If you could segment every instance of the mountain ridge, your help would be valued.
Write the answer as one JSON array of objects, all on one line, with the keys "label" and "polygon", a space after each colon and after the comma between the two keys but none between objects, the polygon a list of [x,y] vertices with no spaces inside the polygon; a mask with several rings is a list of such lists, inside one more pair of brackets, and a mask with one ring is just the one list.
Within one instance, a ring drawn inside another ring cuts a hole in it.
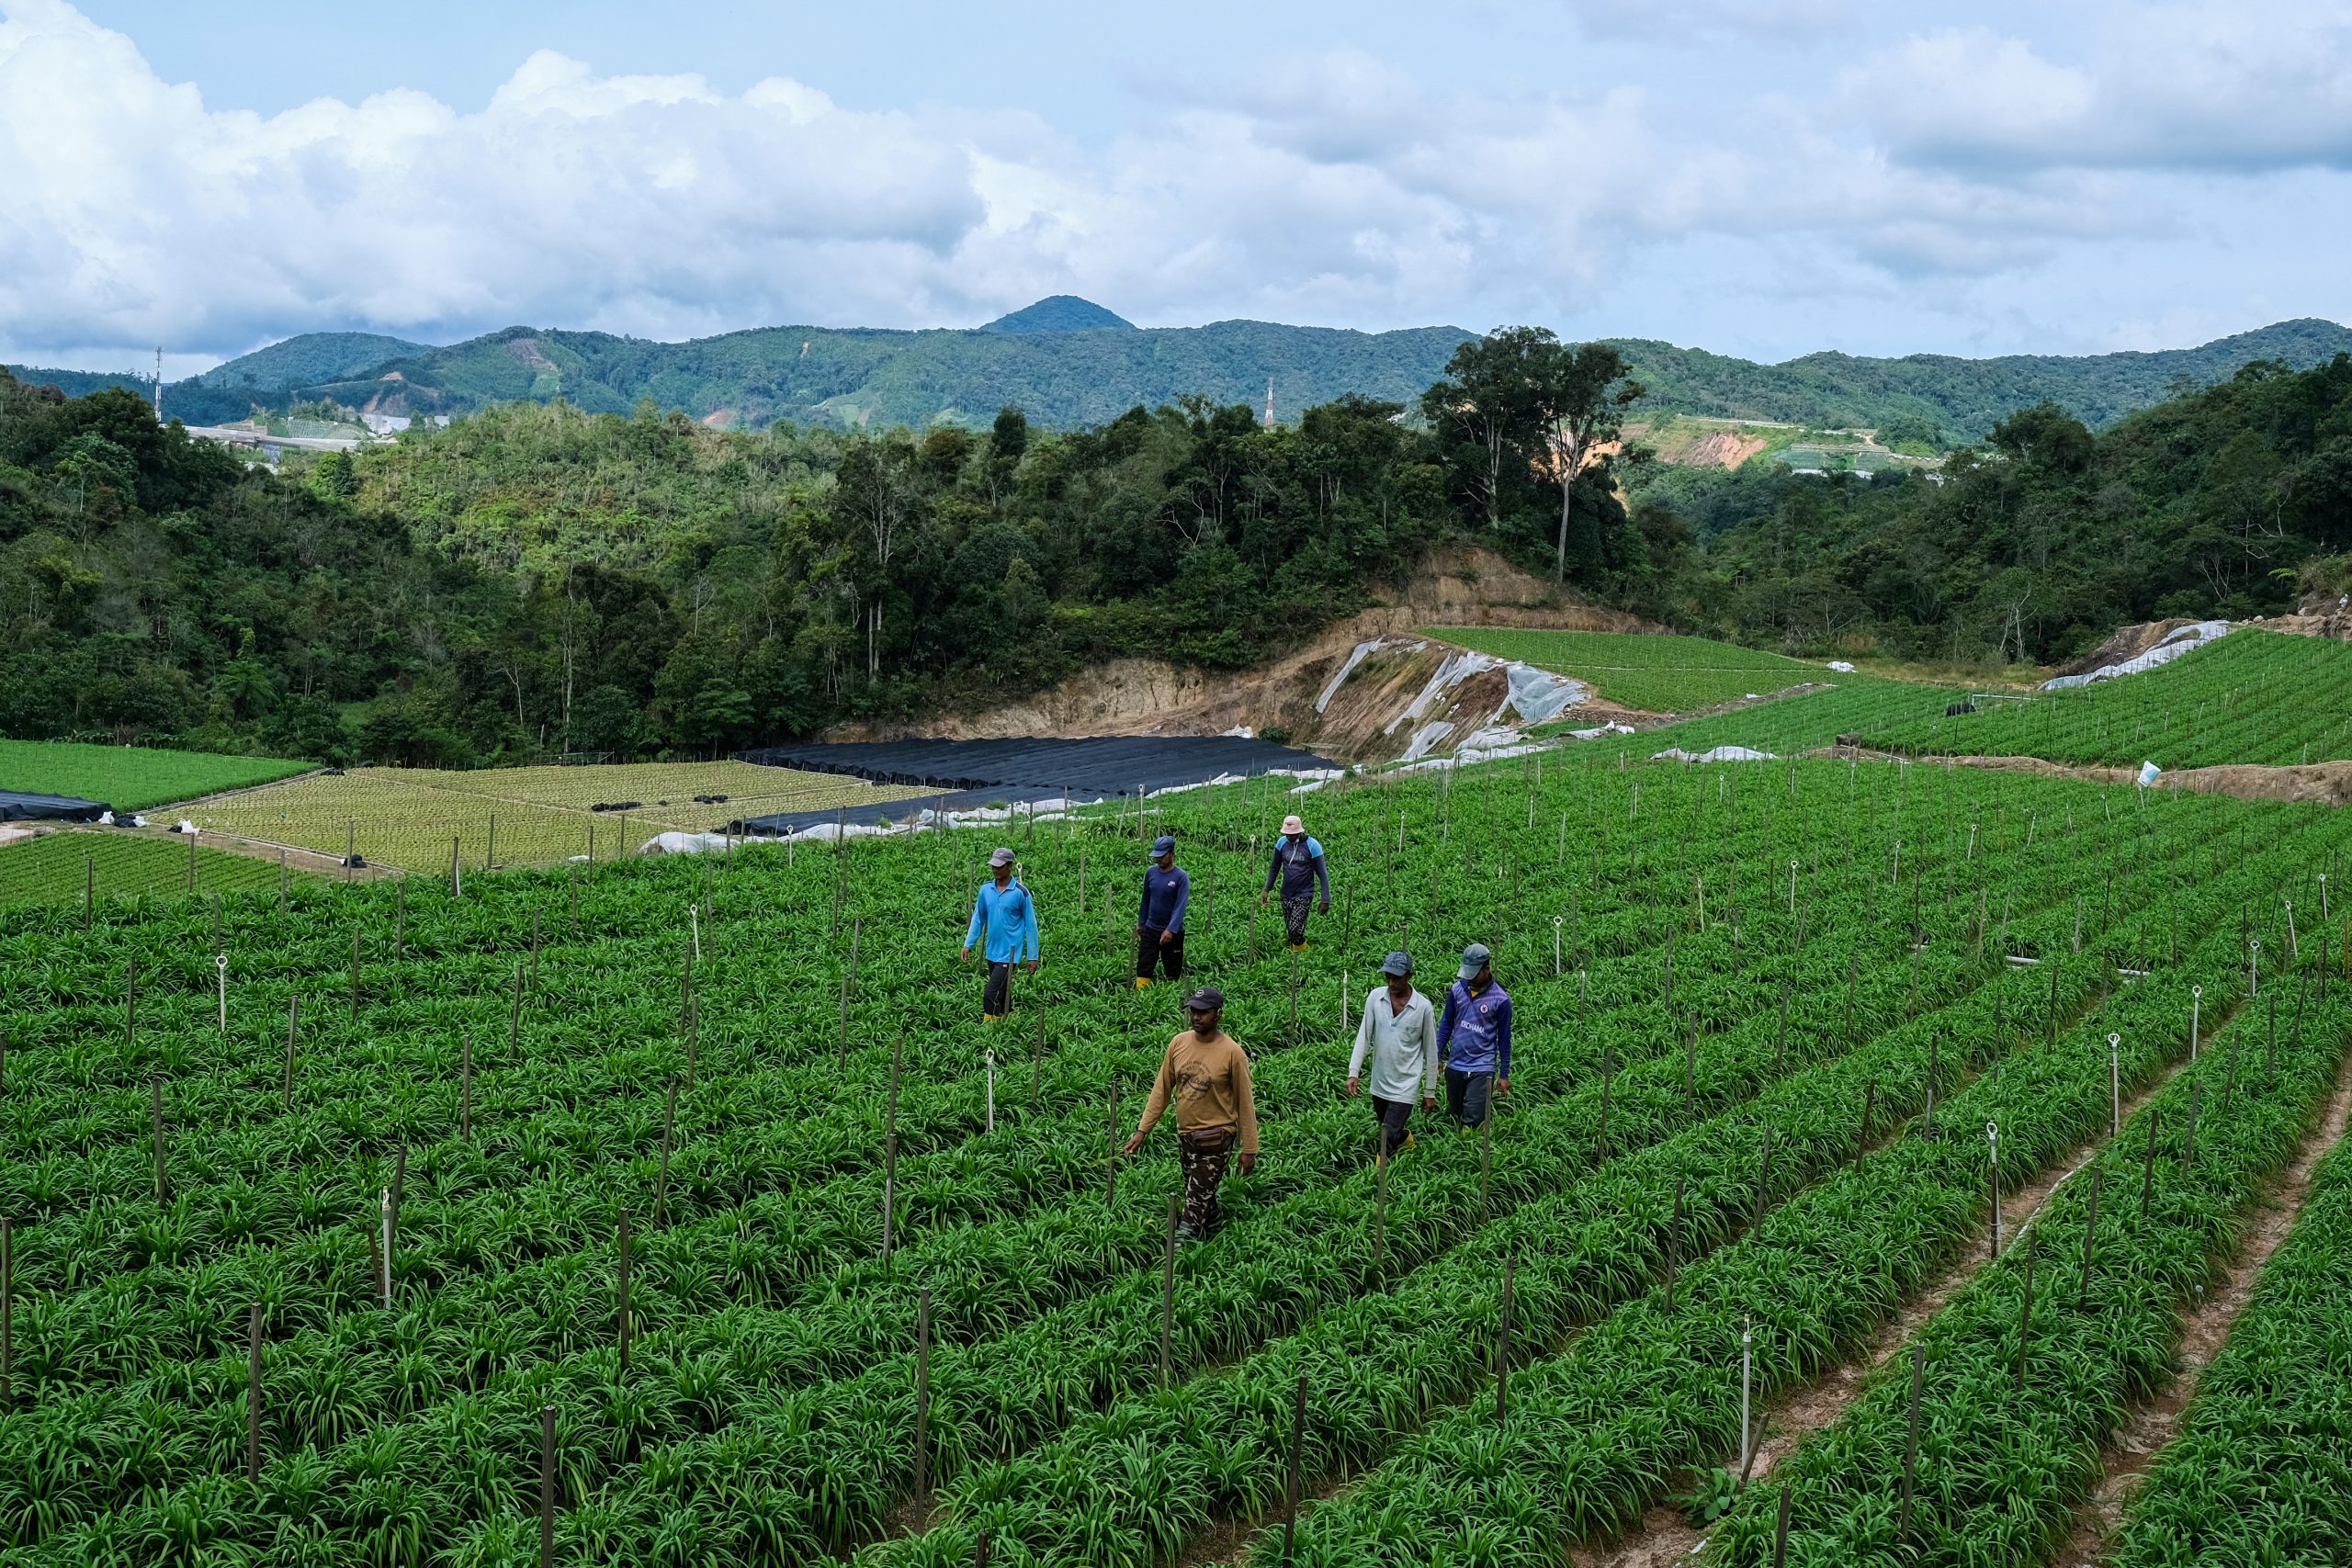
[{"label": "mountain ridge", "polygon": [[[987,423],[1002,404],[1022,406],[1033,423],[1057,428],[1106,423],[1129,409],[1203,396],[1214,404],[1259,406],[1272,377],[1276,417],[1294,422],[1304,409],[1351,393],[1412,405],[1470,331],[1443,325],[1378,332],[1230,320],[1193,327],[1141,328],[1076,296],[1053,296],[973,330],[767,326],[673,344],[597,332],[514,326],[444,346],[368,333],[301,333],[164,388],[165,412],[195,424],[220,423],[316,399],[394,415],[465,413],[499,400],[564,399],[592,412],[630,413],[642,400],[716,423],[757,426],[778,421],[841,428]],[[1649,412],[1879,431],[1942,447],[1982,438],[1999,419],[2041,400],[2057,401],[2094,426],[2104,426],[2181,387],[2223,381],[2249,360],[2273,358],[2302,369],[2352,351],[2352,329],[2316,318],[2295,318],[2190,347],[2090,355],[1862,356],[1826,349],[1770,365],[1651,339],[1612,338],[1648,390]],[[143,378],[10,367],[18,377],[79,394],[107,384],[149,389]]]}]

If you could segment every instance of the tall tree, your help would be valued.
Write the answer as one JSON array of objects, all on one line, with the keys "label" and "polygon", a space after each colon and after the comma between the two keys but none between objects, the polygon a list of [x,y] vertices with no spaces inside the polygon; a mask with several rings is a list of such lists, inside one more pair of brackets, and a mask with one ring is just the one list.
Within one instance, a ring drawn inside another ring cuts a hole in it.
[{"label": "tall tree", "polygon": [[1502,501],[1511,476],[1510,464],[1521,459],[1532,432],[1538,427],[1537,390],[1556,370],[1557,339],[1549,330],[1533,327],[1510,327],[1462,344],[1448,360],[1444,378],[1422,394],[1421,411],[1430,426],[1478,451],[1477,466],[1462,465],[1491,529],[1500,526]]},{"label": "tall tree", "polygon": [[[1539,428],[1546,433],[1550,463],[1561,489],[1555,551],[1555,583],[1565,583],[1566,555],[1575,481],[1578,474],[1600,456],[1600,449],[1621,439],[1625,409],[1646,393],[1645,387],[1630,378],[1629,367],[1616,348],[1605,343],[1561,345],[1555,339],[1530,352],[1531,389],[1528,398]],[[1553,335],[1540,329],[1531,329],[1548,341]]]}]

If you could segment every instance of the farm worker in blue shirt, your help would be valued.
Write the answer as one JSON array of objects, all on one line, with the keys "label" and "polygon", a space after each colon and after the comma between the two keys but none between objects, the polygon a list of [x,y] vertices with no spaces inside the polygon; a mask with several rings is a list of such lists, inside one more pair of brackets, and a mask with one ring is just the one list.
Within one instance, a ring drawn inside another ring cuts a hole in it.
[{"label": "farm worker in blue shirt", "polygon": [[1321,913],[1329,913],[1330,891],[1322,845],[1306,834],[1300,816],[1286,816],[1272,852],[1265,886],[1260,900],[1261,908],[1280,881],[1282,906],[1288,942],[1295,951],[1306,946],[1306,922],[1319,885]]},{"label": "farm worker in blue shirt", "polygon": [[1482,1125],[1488,1116],[1492,1095],[1509,1093],[1512,1013],[1510,998],[1491,975],[1489,948],[1476,942],[1465,948],[1456,982],[1451,987],[1438,1032],[1438,1051],[1447,1058],[1445,1076],[1449,1115],[1465,1131]]},{"label": "farm worker in blue shirt", "polygon": [[1164,834],[1153,843],[1153,858],[1145,874],[1136,925],[1136,987],[1148,987],[1160,965],[1170,982],[1181,978],[1183,967],[1184,919],[1189,900],[1189,874],[1174,865],[1175,837]]},{"label": "farm worker in blue shirt", "polygon": [[986,935],[984,955],[989,968],[982,1007],[985,1020],[1001,1019],[1009,1013],[1011,975],[1013,964],[1025,957],[1027,969],[1034,974],[1038,965],[1039,936],[1034,897],[1013,874],[1015,853],[1010,847],[998,847],[990,855],[991,881],[982,885],[977,896],[962,954],[963,962],[970,963],[974,946]]}]

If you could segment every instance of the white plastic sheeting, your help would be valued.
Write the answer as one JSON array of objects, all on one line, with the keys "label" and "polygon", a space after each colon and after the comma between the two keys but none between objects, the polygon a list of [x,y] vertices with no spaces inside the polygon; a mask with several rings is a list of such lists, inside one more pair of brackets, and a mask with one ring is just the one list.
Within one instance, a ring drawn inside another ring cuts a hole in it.
[{"label": "white plastic sheeting", "polygon": [[1583,683],[1515,661],[1506,666],[1510,690],[1503,705],[1493,716],[1498,721],[1506,711],[1516,711],[1521,723],[1532,725],[1548,721],[1566,708],[1585,702],[1590,694]]},{"label": "white plastic sheeting", "polygon": [[1573,739],[1580,740],[1589,740],[1613,734],[1632,735],[1637,732],[1634,727],[1610,720],[1597,727],[1568,731],[1568,735]]},{"label": "white plastic sheeting", "polygon": [[729,841],[726,835],[714,833],[693,833],[678,831],[664,831],[645,841],[637,852],[642,855],[719,852],[726,849]]},{"label": "white plastic sheeting", "polygon": [[1668,749],[1654,754],[1652,760],[1673,761],[1700,763],[1777,760],[1775,754],[1748,747],[1731,745],[1719,745],[1703,752],[1694,753],[1679,747]]},{"label": "white plastic sheeting", "polygon": [[1315,704],[1315,710],[1319,716],[1325,712],[1330,700],[1364,658],[1383,646],[1379,638],[1357,644],[1341,666],[1322,689]]},{"label": "white plastic sheeting", "polygon": [[2195,623],[2177,628],[2149,649],[2131,659],[2079,675],[2055,677],[2041,683],[2041,690],[2071,689],[2154,669],[2226,634],[2231,626],[2225,619]]},{"label": "white plastic sheeting", "polygon": [[1826,668],[1834,671],[1850,673],[1856,672],[1856,666],[1848,660],[1833,660],[1826,662]]},{"label": "white plastic sheeting", "polygon": [[1399,760],[1409,762],[1419,760],[1427,755],[1432,747],[1453,732],[1456,727],[1452,721],[1437,720],[1424,725],[1414,733]]},{"label": "white plastic sheeting", "polygon": [[1384,728],[1383,734],[1393,734],[1407,723],[1419,727],[1430,708],[1440,698],[1472,676],[1496,667],[1501,662],[1491,656],[1472,650],[1448,656],[1431,675],[1413,702]]}]

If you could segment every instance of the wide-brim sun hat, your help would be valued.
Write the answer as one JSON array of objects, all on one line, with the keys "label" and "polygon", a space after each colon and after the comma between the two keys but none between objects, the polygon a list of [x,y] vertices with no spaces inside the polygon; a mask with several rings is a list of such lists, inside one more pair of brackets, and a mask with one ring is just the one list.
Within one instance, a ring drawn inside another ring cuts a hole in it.
[{"label": "wide-brim sun hat", "polygon": [[1303,820],[1299,816],[1294,814],[1285,817],[1282,825],[1282,833],[1294,836],[1304,834],[1305,830]]}]

